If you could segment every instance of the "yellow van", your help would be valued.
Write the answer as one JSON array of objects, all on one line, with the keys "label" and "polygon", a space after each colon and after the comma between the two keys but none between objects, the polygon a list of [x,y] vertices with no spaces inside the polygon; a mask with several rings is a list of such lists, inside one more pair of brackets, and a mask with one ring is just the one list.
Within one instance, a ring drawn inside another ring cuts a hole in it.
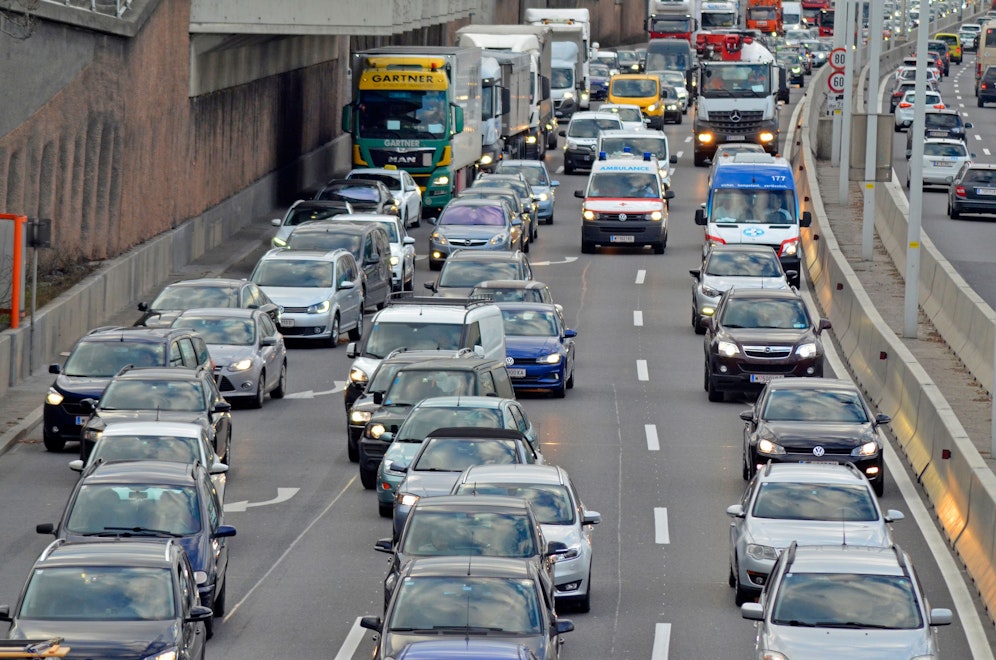
[{"label": "yellow van", "polygon": [[934,35],[934,39],[946,42],[948,47],[948,52],[950,60],[958,64],[962,63],[963,55],[961,41],[959,35],[955,33],[938,33]]},{"label": "yellow van", "polygon": [[660,79],[656,74],[620,74],[611,77],[608,91],[607,102],[638,105],[643,113],[650,121],[650,129],[661,129],[664,122],[665,106]]}]

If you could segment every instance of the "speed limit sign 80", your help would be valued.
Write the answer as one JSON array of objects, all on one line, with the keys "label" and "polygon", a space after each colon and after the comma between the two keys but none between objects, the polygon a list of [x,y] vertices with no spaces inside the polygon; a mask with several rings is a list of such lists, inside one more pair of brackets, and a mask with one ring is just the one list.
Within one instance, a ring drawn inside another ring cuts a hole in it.
[{"label": "speed limit sign 80", "polygon": [[839,47],[832,50],[828,59],[828,62],[833,70],[842,70],[845,68],[846,60],[846,49]]}]

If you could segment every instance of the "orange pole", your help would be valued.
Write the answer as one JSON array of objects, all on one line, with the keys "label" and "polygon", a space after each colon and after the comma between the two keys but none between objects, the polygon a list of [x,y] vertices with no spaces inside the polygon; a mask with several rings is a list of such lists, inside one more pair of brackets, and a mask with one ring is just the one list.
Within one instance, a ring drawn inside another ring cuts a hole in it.
[{"label": "orange pole", "polygon": [[20,314],[21,281],[22,275],[23,257],[24,225],[27,221],[27,217],[9,214],[0,214],[0,219],[14,220],[12,282],[10,320],[10,328],[15,329],[19,328]]}]

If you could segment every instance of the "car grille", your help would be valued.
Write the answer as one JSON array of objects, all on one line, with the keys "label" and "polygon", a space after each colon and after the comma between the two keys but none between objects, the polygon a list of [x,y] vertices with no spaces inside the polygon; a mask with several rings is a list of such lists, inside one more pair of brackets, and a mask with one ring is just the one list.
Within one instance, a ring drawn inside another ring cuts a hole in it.
[{"label": "car grille", "polygon": [[709,113],[709,121],[715,124],[715,129],[723,131],[732,132],[751,129],[759,125],[763,118],[763,111],[737,111],[740,117],[738,121],[734,121],[731,117],[734,111],[714,111]]},{"label": "car grille", "polygon": [[537,364],[536,358],[520,358],[516,357],[518,358],[514,358],[514,364],[508,366],[512,366],[533,365]]},{"label": "car grille", "polygon": [[283,313],[294,314],[302,314],[307,313],[307,307],[293,307],[285,306],[283,309]]},{"label": "car grille", "polygon": [[293,327],[289,328],[281,327],[281,333],[285,336],[309,336],[319,334],[325,332],[325,326],[305,326],[301,327]]},{"label": "car grille", "polygon": [[627,213],[623,214],[617,213],[597,213],[597,219],[601,221],[616,221],[620,222],[639,221],[650,221],[651,219],[650,214],[635,213]]},{"label": "car grille", "polygon": [[79,402],[69,402],[64,400],[61,405],[62,410],[67,414],[76,416],[79,415],[89,415],[89,412],[85,411],[83,405]]},{"label": "car grille", "polygon": [[222,376],[218,381],[218,387],[221,392],[226,392],[234,391],[235,387],[227,377]]},{"label": "car grille", "polygon": [[447,239],[450,245],[461,247],[478,247],[486,245],[488,243],[488,239]]},{"label": "car grille", "polygon": [[756,359],[784,359],[790,356],[792,351],[792,346],[744,346],[744,352],[746,356]]}]

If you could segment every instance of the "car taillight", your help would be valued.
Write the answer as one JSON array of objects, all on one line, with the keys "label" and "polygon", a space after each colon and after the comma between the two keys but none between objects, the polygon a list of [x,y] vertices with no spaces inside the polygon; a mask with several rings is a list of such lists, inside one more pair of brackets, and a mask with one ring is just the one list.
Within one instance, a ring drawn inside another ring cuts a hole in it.
[{"label": "car taillight", "polygon": [[983,82],[980,84],[980,88],[983,89],[987,89],[988,87],[987,83]]},{"label": "car taillight", "polygon": [[962,185],[957,185],[955,188],[955,195],[962,198],[966,197],[966,188]]},{"label": "car taillight", "polygon": [[902,108],[908,108],[912,106],[912,104],[904,101],[899,103],[899,107]]},{"label": "car taillight", "polygon": [[939,103],[932,106],[936,109],[943,109],[946,107],[945,104],[941,103]]}]

